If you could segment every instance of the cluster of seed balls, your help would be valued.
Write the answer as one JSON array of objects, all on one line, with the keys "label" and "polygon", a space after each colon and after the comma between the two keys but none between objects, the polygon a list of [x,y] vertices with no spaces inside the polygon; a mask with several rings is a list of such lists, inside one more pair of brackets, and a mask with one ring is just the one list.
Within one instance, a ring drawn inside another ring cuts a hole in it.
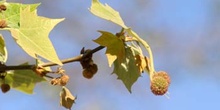
[{"label": "cluster of seed balls", "polygon": [[[93,62],[92,58],[92,54],[90,55],[89,55],[86,57],[82,58],[81,62],[80,60],[81,65],[83,68],[83,73],[82,71],[83,77],[84,77],[88,79],[90,79],[96,74],[98,70],[98,66]],[[90,52],[91,50],[90,49],[84,50],[84,48],[83,48],[80,53],[82,54],[86,54]]]},{"label": "cluster of seed balls", "polygon": [[169,75],[165,72],[164,71],[160,71],[156,73],[155,73],[152,78],[151,80],[150,87],[151,90],[153,94],[158,95],[164,95],[168,90],[168,88],[170,84],[170,79]]}]

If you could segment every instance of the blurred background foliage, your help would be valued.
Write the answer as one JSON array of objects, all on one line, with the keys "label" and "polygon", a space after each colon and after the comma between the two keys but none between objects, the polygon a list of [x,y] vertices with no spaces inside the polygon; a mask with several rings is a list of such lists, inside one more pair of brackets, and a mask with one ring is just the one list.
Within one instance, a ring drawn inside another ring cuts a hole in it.
[{"label": "blurred background foliage", "polygon": [[[198,109],[202,110],[219,108],[218,103],[220,98],[219,91],[220,93],[219,81],[220,75],[219,71],[220,65],[220,0],[135,0],[131,1],[123,0],[99,0],[103,3],[106,3],[115,9],[120,12],[121,16],[127,25],[131,27],[144,39],[149,43],[153,51],[156,71],[162,70],[166,71],[171,75],[172,81],[169,90],[170,98],[155,96],[151,93],[149,86],[149,77],[145,74],[135,83],[132,89],[132,95],[128,92],[120,80],[117,80],[115,75],[111,75],[113,68],[109,68],[103,50],[94,54],[94,61],[99,65],[99,72],[90,80],[85,79],[82,75],[81,67],[78,62],[65,65],[64,68],[71,78],[67,86],[75,96],[77,95],[76,105],[73,106],[72,110],[188,110]],[[101,35],[96,30],[106,30],[115,33],[120,31],[120,27],[92,15],[88,10],[91,4],[91,0],[8,0],[8,2],[35,3],[42,2],[38,9],[38,15],[54,18],[67,18],[62,22],[50,33],[50,38],[55,47],[60,59],[69,58],[80,54],[81,47],[92,48],[99,46],[92,41]],[[0,110],[62,110],[66,110],[59,105],[59,94],[61,87],[52,86],[47,82],[38,84],[33,95],[28,95],[12,90],[5,94],[0,94],[1,100]],[[9,56],[7,65],[17,65],[29,61],[34,64],[34,60],[28,56],[25,52],[18,47],[8,32],[2,32],[5,38]]]}]

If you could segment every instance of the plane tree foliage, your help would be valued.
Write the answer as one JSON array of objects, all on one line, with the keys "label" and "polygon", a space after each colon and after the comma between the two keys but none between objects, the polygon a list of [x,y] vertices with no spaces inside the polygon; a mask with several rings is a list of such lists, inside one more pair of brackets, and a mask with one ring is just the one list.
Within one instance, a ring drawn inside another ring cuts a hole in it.
[{"label": "plane tree foliage", "polygon": [[[93,78],[98,71],[98,66],[92,58],[93,53],[105,48],[106,52],[102,54],[106,56],[108,65],[114,69],[110,74],[114,74],[117,75],[117,79],[122,81],[122,82],[130,93],[132,93],[132,86],[138,79],[141,75],[145,73],[149,75],[150,83],[150,88],[153,94],[158,95],[166,95],[170,82],[170,78],[166,71],[155,71],[154,67],[153,54],[151,49],[147,42],[140,37],[136,32],[132,30],[132,27],[126,26],[119,12],[108,5],[100,3],[99,0],[91,0],[91,6],[89,10],[93,15],[113,23],[122,28],[119,31],[114,33],[98,29],[100,34],[96,39],[91,41],[100,45],[96,48],[92,49],[88,49],[82,48],[79,55],[66,59],[59,59],[51,41],[50,40],[49,35],[56,25],[65,20],[65,18],[61,18],[57,19],[38,16],[37,9],[40,4],[31,4],[13,3],[5,1],[0,1],[0,27],[1,31],[9,31],[15,42],[18,45],[30,56],[37,61],[35,64],[29,64],[28,61],[18,65],[7,65],[7,61],[8,55],[4,39],[4,35],[0,35],[0,79],[1,89],[3,93],[7,93],[11,88],[27,94],[32,94],[36,84],[41,82],[48,81],[51,85],[58,86],[62,86],[60,93],[60,105],[70,110],[72,106],[77,98],[73,96],[69,89],[65,86],[71,77],[66,73],[63,66],[71,62],[80,62],[82,69],[82,75],[89,80],[89,79]],[[50,66],[57,66],[57,70],[52,70]],[[49,62],[44,62],[40,59],[45,59]],[[144,55],[144,50],[149,54]],[[56,74],[56,78],[55,76],[50,74]]]}]

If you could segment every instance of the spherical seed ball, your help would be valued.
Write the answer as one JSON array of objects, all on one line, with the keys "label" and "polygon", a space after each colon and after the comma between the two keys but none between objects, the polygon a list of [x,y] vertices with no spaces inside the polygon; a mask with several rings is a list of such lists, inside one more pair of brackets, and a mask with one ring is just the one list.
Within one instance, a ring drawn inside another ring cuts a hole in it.
[{"label": "spherical seed ball", "polygon": [[60,83],[61,86],[65,86],[69,80],[69,76],[68,75],[64,75],[60,78],[60,80],[61,78]]},{"label": "spherical seed ball", "polygon": [[161,76],[167,80],[170,85],[171,79],[170,81],[170,77],[168,73],[164,71],[160,71],[158,72],[154,75]]},{"label": "spherical seed ball", "polygon": [[153,94],[158,95],[163,95],[168,91],[169,83],[167,79],[161,76],[159,76],[155,75],[155,77],[154,75],[151,81],[150,86],[150,87]]},{"label": "spherical seed ball", "polygon": [[83,76],[88,79],[91,79],[92,78],[94,74],[88,69],[84,69],[83,72]]},{"label": "spherical seed ball", "polygon": [[93,74],[97,73],[98,69],[98,66],[95,64],[94,64],[90,66],[89,69]]},{"label": "spherical seed ball", "polygon": [[9,91],[10,89],[10,85],[8,84],[3,83],[1,86],[2,92],[5,93]]}]

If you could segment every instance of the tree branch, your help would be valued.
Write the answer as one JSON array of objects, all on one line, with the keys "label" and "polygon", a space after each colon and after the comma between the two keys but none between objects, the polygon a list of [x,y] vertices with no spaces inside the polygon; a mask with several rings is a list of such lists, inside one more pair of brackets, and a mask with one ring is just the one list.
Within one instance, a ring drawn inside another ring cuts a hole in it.
[{"label": "tree branch", "polygon": [[[78,56],[73,57],[68,59],[61,60],[62,63],[64,64],[73,62],[82,60],[82,59],[87,57],[88,56],[89,56],[98,51],[104,48],[104,46],[99,46],[95,48],[88,52],[89,53],[82,54]],[[42,67],[55,66],[58,64],[51,62],[47,62],[49,63],[45,63],[41,65]]]},{"label": "tree branch", "polygon": [[[61,60],[62,63],[64,64],[72,62],[79,61],[82,59],[82,55],[78,55],[80,56],[76,56],[71,58]],[[41,65],[42,67],[55,66],[58,64],[51,62],[47,62],[49,63],[45,63]]]},{"label": "tree branch", "polygon": [[[87,57],[87,56],[91,55],[96,52],[104,48],[104,46],[99,46],[86,53],[85,54],[81,54],[81,55],[66,59],[60,61],[64,64],[69,63],[77,61],[81,61],[82,59]],[[12,66],[0,65],[0,74],[4,72],[4,71],[13,70],[26,70],[30,69],[28,70],[32,69],[31,70],[35,68],[37,66],[35,65],[26,65]],[[51,62],[47,62],[49,63],[45,63],[41,65],[42,67],[55,66],[58,64]]]}]

